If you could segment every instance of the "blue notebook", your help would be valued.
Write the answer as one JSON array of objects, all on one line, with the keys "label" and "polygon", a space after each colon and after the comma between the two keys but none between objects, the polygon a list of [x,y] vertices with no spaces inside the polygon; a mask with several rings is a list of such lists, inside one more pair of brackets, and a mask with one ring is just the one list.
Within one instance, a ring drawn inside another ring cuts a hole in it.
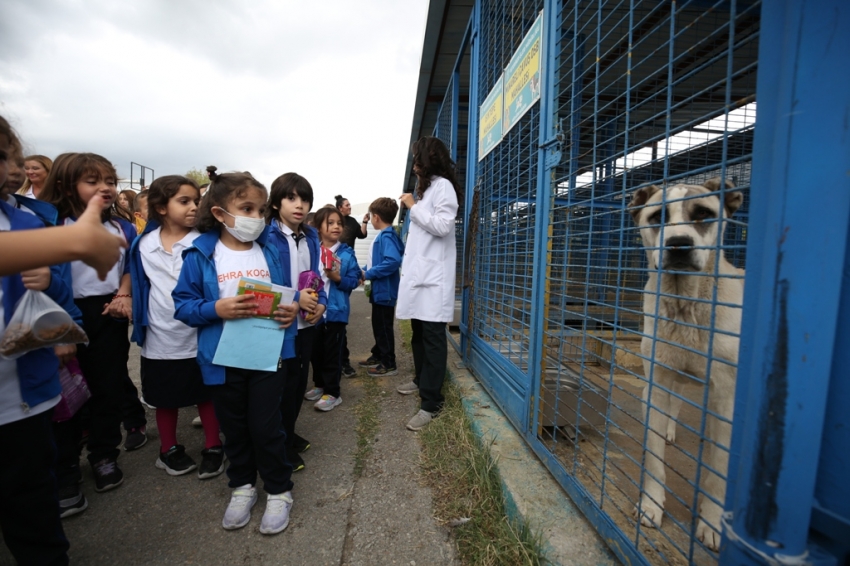
[{"label": "blue notebook", "polygon": [[224,322],[222,334],[213,359],[213,364],[228,367],[265,371],[276,371],[286,330],[279,328],[280,323],[274,320],[258,318],[228,320]]}]

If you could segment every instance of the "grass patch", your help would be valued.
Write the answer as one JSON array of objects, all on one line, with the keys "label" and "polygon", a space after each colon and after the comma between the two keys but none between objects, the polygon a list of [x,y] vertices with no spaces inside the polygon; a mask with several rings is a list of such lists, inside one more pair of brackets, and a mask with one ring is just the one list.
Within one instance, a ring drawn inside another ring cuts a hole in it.
[{"label": "grass patch", "polygon": [[354,412],[357,418],[356,432],[357,440],[357,446],[354,457],[354,471],[355,477],[360,477],[363,472],[367,458],[371,452],[375,435],[380,424],[380,409],[381,387],[376,378],[367,376],[361,379],[364,386],[364,396],[355,407]]},{"label": "grass patch", "polygon": [[445,404],[440,416],[419,433],[423,448],[423,470],[426,481],[434,492],[435,514],[445,522],[468,517],[469,521],[452,529],[463,564],[480,565],[544,565],[541,539],[525,526],[509,520],[506,513],[505,502],[494,461],[487,447],[483,446],[473,432],[469,418],[463,408],[459,388],[447,378],[444,386]]},{"label": "grass patch", "polygon": [[412,337],[412,326],[410,320],[404,319],[406,320],[398,320],[399,324],[401,337],[402,347],[407,351],[412,351],[411,343]]}]

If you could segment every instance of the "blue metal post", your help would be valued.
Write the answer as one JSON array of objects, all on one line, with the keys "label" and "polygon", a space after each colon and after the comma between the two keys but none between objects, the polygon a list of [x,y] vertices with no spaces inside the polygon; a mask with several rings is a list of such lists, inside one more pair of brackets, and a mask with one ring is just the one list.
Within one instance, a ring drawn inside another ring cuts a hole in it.
[{"label": "blue metal post", "polygon": [[460,95],[460,80],[459,65],[464,51],[460,51],[458,61],[452,75],[452,97],[451,120],[451,139],[450,154],[453,161],[457,161],[458,137],[459,101]]},{"label": "blue metal post", "polygon": [[[465,195],[464,218],[465,236],[473,229],[469,222],[472,211],[473,197],[478,175],[478,109],[479,91],[478,74],[480,54],[480,47],[478,43],[478,32],[480,25],[480,0],[473,4],[468,31],[470,48],[470,69],[467,150],[467,161],[465,185]],[[469,337],[469,327],[472,322],[468,318],[470,296],[469,289],[463,289],[462,293],[461,332],[461,352],[465,363],[469,362],[466,355]],[[464,267],[471,259],[464,257]]]},{"label": "blue metal post", "polygon": [[530,387],[528,391],[529,401],[526,405],[530,412],[522,419],[527,427],[523,432],[534,429],[537,419],[536,414],[537,404],[532,401],[538,397],[543,370],[543,353],[546,331],[546,302],[549,296],[546,292],[549,233],[551,222],[551,169],[555,164],[546,159],[551,146],[551,137],[555,135],[552,105],[554,88],[553,39],[558,31],[556,24],[557,4],[556,0],[545,0],[543,14],[543,37],[541,43],[541,59],[542,63],[538,142],[537,185],[535,211],[536,220],[534,237],[532,299],[534,306],[530,321],[529,362],[528,366]]},{"label": "blue metal post", "polygon": [[779,563],[835,563],[817,552],[808,540],[833,355],[842,283],[850,210],[850,75],[846,72],[850,41],[850,4],[845,0],[789,0],[763,4],[759,47],[758,118],[754,150],[747,259],[747,277],[727,503],[726,542],[720,564],[762,563],[783,555]]}]

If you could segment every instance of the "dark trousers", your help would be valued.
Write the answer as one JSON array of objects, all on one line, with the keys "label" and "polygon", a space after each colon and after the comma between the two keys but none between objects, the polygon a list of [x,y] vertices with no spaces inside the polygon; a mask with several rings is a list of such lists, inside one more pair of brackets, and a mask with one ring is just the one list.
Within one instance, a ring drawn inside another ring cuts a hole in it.
[{"label": "dark trousers", "polygon": [[441,390],[447,370],[447,340],[445,332],[446,322],[433,322],[411,319],[412,335],[411,344],[413,353],[415,372],[414,383],[418,385],[421,401],[421,409],[433,413],[441,410],[444,400]]},{"label": "dark trousers", "polygon": [[373,356],[381,360],[381,364],[387,368],[395,368],[396,364],[394,330],[394,315],[395,307],[391,306],[379,305],[372,302],[372,315],[371,320],[373,333],[375,340],[375,344],[371,350]]},{"label": "dark trousers", "polygon": [[282,367],[279,371],[271,372],[226,368],[225,384],[210,386],[215,412],[225,437],[224,450],[229,460],[227,471],[229,487],[236,488],[246,484],[255,485],[258,472],[264,483],[264,490],[270,494],[280,494],[292,489],[292,466],[287,462],[285,450],[285,435],[281,425],[280,402],[286,377],[286,368]]},{"label": "dark trousers", "polygon": [[[118,448],[122,440],[121,425],[126,407],[130,402],[131,389],[135,391],[128,372],[129,342],[128,335],[129,321],[102,315],[104,305],[112,299],[111,295],[74,299],[82,313],[83,327],[89,338],[89,345],[78,345],[77,358],[92,395],[88,405],[90,415],[88,448],[90,453],[89,460],[93,464],[105,458],[117,459],[120,452]],[[136,396],[135,401],[141,406]]]},{"label": "dark trousers", "polygon": [[294,443],[298,436],[295,432],[295,424],[300,413],[304,395],[307,388],[313,344],[316,333],[316,327],[307,327],[298,330],[296,337],[296,358],[284,361],[288,368],[286,383],[280,405],[280,412],[282,416],[283,425],[287,438],[287,450],[293,450]]},{"label": "dark trousers", "polygon": [[4,454],[0,460],[0,528],[7,546],[18,563],[22,565],[68,565],[67,552],[69,545],[62,528],[60,517],[56,481],[53,470],[56,453],[51,430],[51,411],[0,426],[0,453]]},{"label": "dark trousers", "polygon": [[325,394],[336,397],[340,397],[340,385],[342,365],[342,345],[345,334],[346,323],[340,322],[324,322],[321,326],[317,327],[313,347],[312,357],[313,379],[315,386],[323,389]]},{"label": "dark trousers", "polygon": [[82,425],[80,411],[70,419],[62,422],[52,424],[55,443],[58,451],[56,468],[57,484],[61,488],[78,484],[82,477],[79,462],[81,449],[80,442],[82,435]]},{"label": "dark trousers", "polygon": [[351,365],[350,360],[350,352],[348,348],[347,337],[347,329],[344,329],[342,334],[341,355],[341,363],[343,367],[348,367]]},{"label": "dark trousers", "polygon": [[140,428],[146,425],[146,416],[144,407],[140,401],[137,388],[130,378],[125,383],[125,394],[122,406],[122,412],[123,426],[126,431],[136,428]]}]

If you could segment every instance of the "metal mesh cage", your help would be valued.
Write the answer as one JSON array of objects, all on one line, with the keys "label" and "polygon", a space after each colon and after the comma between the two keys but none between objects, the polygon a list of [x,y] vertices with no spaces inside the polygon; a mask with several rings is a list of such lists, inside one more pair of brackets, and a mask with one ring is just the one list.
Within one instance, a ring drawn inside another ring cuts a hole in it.
[{"label": "metal mesh cage", "polygon": [[[716,563],[712,540],[720,527],[711,510],[722,500],[732,412],[722,407],[724,399],[733,400],[742,297],[723,290],[742,286],[746,229],[754,125],[757,52],[760,15],[758,2],[615,2],[563,1],[556,16],[560,35],[552,40],[555,80],[552,104],[557,132],[562,140],[562,159],[552,172],[544,321],[543,374],[536,402],[537,436],[595,504],[628,537],[650,563]],[[685,274],[666,267],[674,235],[694,233],[688,257],[708,257],[702,270]],[[638,198],[628,207],[639,188],[650,194],[659,186],[659,216],[648,220],[645,242],[635,220],[647,221]],[[743,203],[726,222],[693,210],[704,205],[718,212],[733,194],[743,194]],[[733,183],[735,192],[721,184],[707,195],[672,188],[678,185],[702,185],[714,177]],[[665,282],[687,280],[701,289],[669,288]],[[664,504],[664,515],[651,520],[655,505]],[[712,230],[725,229],[725,238],[711,238]],[[651,414],[653,422],[661,437],[645,424]],[[686,315],[667,309],[675,303]],[[645,524],[634,515],[639,506]]]},{"label": "metal mesh cage", "polygon": [[[518,370],[513,374],[521,380],[527,371],[530,341],[534,233],[536,224],[535,203],[537,196],[538,139],[540,122],[539,105],[535,105],[504,137],[501,143],[478,164],[479,202],[476,250],[476,268],[473,295],[475,319],[470,322],[473,335],[481,338]],[[478,77],[480,105],[487,93],[498,80],[506,64],[543,7],[543,2],[513,2],[483,1],[481,7],[479,72]]]}]

